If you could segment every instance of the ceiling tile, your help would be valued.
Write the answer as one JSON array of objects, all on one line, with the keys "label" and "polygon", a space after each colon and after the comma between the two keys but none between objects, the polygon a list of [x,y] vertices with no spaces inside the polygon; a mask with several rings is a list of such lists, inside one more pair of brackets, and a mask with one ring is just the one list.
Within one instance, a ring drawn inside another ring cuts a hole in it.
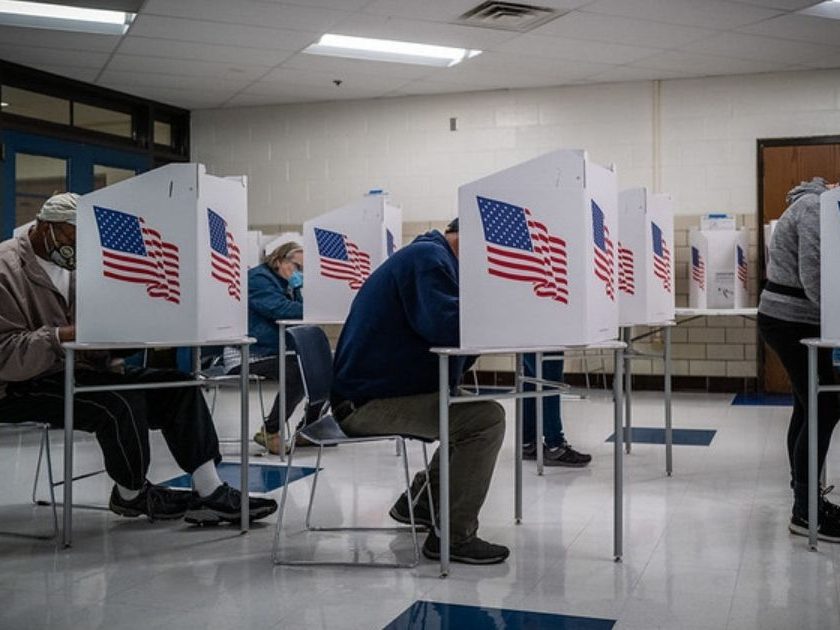
[{"label": "ceiling tile", "polygon": [[100,70],[96,68],[81,68],[59,64],[53,64],[39,64],[38,69],[47,72],[66,78],[73,79],[89,83],[93,83],[96,78],[99,74]]},{"label": "ceiling tile", "polygon": [[494,52],[507,52],[544,57],[548,60],[560,59],[574,61],[614,64],[632,62],[658,53],[661,49],[589,41],[581,39],[575,39],[555,37],[545,37],[534,35],[521,35],[494,48]]},{"label": "ceiling tile", "polygon": [[334,26],[334,32],[346,35],[387,39],[466,48],[487,49],[499,44],[515,36],[514,32],[491,29],[487,29],[398,18],[389,18],[385,16],[365,14],[355,14]]},{"label": "ceiling tile", "polygon": [[311,44],[320,37],[320,33],[242,25],[229,24],[192,19],[185,19],[146,15],[140,14],[130,28],[130,34],[147,37],[204,43],[262,48],[274,50],[288,50],[297,51]]},{"label": "ceiling tile", "polygon": [[226,0],[147,0],[143,10],[143,15],[152,15],[176,17],[191,19],[198,16],[201,20],[306,31],[326,31],[337,22],[347,16],[348,12],[300,5],[286,5],[275,2],[240,0],[233,2]]},{"label": "ceiling tile", "polygon": [[639,67],[650,68],[689,73],[697,76],[729,74],[745,74],[787,70],[792,64],[788,64],[769,61],[759,61],[738,59],[727,57],[677,51],[667,51],[629,65]]},{"label": "ceiling tile", "polygon": [[422,65],[349,59],[302,53],[298,53],[280,65],[281,68],[289,68],[329,74],[334,78],[341,78],[346,74],[368,74],[387,77],[399,77],[407,79],[412,79],[428,75],[434,68]]},{"label": "ceiling tile", "polygon": [[620,44],[668,49],[716,34],[715,30],[673,25],[664,28],[661,23],[609,15],[590,13],[583,11],[575,11],[546,24],[534,30],[529,34],[568,37]]},{"label": "ceiling tile", "polygon": [[269,67],[238,64],[217,63],[192,60],[174,59],[118,54],[112,58],[106,70],[127,71],[132,71],[159,74],[165,74],[206,77],[210,85],[214,80],[225,79],[239,81],[256,80],[268,71]]},{"label": "ceiling tile", "polygon": [[833,45],[840,41],[840,21],[801,15],[786,15],[754,25],[737,29],[743,32],[780,38]]},{"label": "ceiling tile", "polygon": [[616,66],[601,73],[595,74],[588,77],[588,81],[596,83],[663,80],[684,78],[694,76],[698,76],[686,71],[678,71],[636,67],[632,66]]},{"label": "ceiling tile", "polygon": [[840,66],[840,48],[817,44],[739,33],[727,32],[702,41],[689,44],[680,49],[684,51],[711,54],[762,61],[770,61],[793,64],[818,59],[831,59],[836,66]]},{"label": "ceiling tile", "polygon": [[280,67],[272,71],[259,81],[249,85],[246,91],[260,93],[266,90],[275,89],[279,86],[303,86],[321,88],[327,91],[333,91],[338,96],[350,91],[357,92],[366,88],[377,93],[397,88],[407,83],[407,79],[399,77],[386,77],[381,75],[361,74],[343,74],[341,85],[337,86],[333,84],[334,76],[330,74]]},{"label": "ceiling tile", "polygon": [[727,0],[740,4],[744,4],[791,11],[796,11],[813,5],[819,2],[819,0]]},{"label": "ceiling tile", "polygon": [[166,74],[108,69],[101,74],[100,82],[123,84],[132,83],[139,87],[148,88],[180,89],[187,90],[217,90],[223,92],[235,92],[243,89],[254,82],[250,79],[235,79],[216,77],[211,83],[206,77],[186,74]]},{"label": "ceiling tile", "polygon": [[97,82],[97,84],[122,92],[135,95],[144,98],[188,109],[197,109],[213,107],[219,107],[233,96],[232,92],[208,89],[198,90],[194,89],[182,90],[171,88],[150,88],[146,87],[140,88],[133,82],[121,83],[107,83]]},{"label": "ceiling tile", "polygon": [[[483,0],[373,0],[364,6],[363,12],[368,13],[396,17],[446,23],[452,22],[465,12],[481,4]],[[537,0],[531,4],[562,11],[568,11],[586,4],[592,0]]]},{"label": "ceiling tile", "polygon": [[336,9],[344,11],[359,11],[371,0],[281,0],[281,3],[287,5]]},{"label": "ceiling tile", "polygon": [[119,49],[120,54],[147,56],[174,59],[191,59],[218,63],[273,66],[289,58],[294,52],[287,50],[273,50],[258,48],[201,43],[142,37],[131,35],[125,38]]},{"label": "ceiling tile", "polygon": [[717,29],[729,29],[758,22],[779,15],[780,10],[718,0],[598,0],[585,6],[585,11],[688,26]]},{"label": "ceiling tile", "polygon": [[0,43],[7,45],[19,45],[24,46],[41,45],[55,49],[79,50],[97,52],[111,52],[121,40],[119,36],[82,33],[74,33],[54,30],[10,27],[11,26],[0,26]]},{"label": "ceiling tile", "polygon": [[80,68],[101,68],[108,60],[110,55],[106,52],[100,52],[76,50],[62,50],[29,46],[12,45],[4,42],[0,46],[0,58],[15,63],[37,67],[41,64],[56,64],[74,66]]}]

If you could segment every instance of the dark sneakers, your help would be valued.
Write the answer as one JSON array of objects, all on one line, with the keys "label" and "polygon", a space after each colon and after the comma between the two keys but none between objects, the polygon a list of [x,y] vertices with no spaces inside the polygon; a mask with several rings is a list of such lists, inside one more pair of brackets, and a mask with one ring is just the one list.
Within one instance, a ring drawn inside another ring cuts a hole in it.
[{"label": "dark sneakers", "polygon": [[[577,451],[567,442],[563,442],[560,446],[552,449],[544,446],[544,452],[543,461],[545,466],[551,466],[581,468],[586,466],[592,461],[592,456],[588,454],[584,454]],[[536,460],[536,445],[532,444],[527,444],[523,446],[523,459],[528,460]]]},{"label": "dark sneakers", "polygon": [[[407,494],[404,492],[397,500],[389,512],[389,516],[396,521],[407,525],[411,525]],[[414,507],[414,514],[415,524],[419,527],[432,528],[433,525],[428,505],[420,500]]]},{"label": "dark sneakers", "polygon": [[145,515],[151,520],[171,520],[183,518],[191,502],[194,498],[194,493],[187,491],[170,489],[162,486],[154,485],[146,481],[138,496],[130,500],[123,499],[116,486],[113,487],[109,503],[109,509],[120,516],[133,517]]},{"label": "dark sneakers", "polygon": [[[820,507],[818,522],[817,536],[819,540],[834,543],[840,543],[840,516],[837,512],[838,508],[830,503],[831,507],[824,503]],[[795,512],[791,517],[789,527],[789,531],[794,534],[808,537],[808,518],[798,517]]]},{"label": "dark sneakers", "polygon": [[[214,491],[210,496],[203,498],[196,496],[185,515],[185,521],[192,524],[203,525],[216,525],[224,522],[229,523],[241,523],[241,504],[242,496],[240,492],[225,483]],[[249,497],[249,503],[250,521],[258,520],[268,516],[277,510],[276,500],[256,497]]]},{"label": "dark sneakers", "polygon": [[[475,536],[473,538],[465,542],[450,546],[450,561],[467,564],[482,565],[497,564],[506,560],[511,552],[507,547],[490,543]],[[434,532],[430,532],[422,548],[423,555],[430,560],[440,560],[440,541]]]}]

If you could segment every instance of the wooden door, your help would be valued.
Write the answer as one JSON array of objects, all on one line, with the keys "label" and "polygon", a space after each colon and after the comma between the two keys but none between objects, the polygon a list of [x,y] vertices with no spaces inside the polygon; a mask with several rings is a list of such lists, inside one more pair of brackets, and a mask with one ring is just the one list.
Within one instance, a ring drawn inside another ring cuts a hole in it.
[{"label": "wooden door", "polygon": [[[813,176],[820,176],[834,182],[840,180],[840,136],[773,140],[758,140],[759,211],[759,268],[760,278],[765,279],[765,264],[763,226],[774,219],[778,219],[787,207],[786,193],[802,181],[810,180]],[[790,393],[790,385],[781,363],[773,351],[761,344],[758,359],[758,371],[765,393]]]}]

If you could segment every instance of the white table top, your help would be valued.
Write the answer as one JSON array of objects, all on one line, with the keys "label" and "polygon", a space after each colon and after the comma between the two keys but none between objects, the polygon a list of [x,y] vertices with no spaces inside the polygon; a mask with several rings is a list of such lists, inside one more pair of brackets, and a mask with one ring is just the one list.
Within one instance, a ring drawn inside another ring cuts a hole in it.
[{"label": "white table top", "polygon": [[613,340],[581,345],[546,346],[536,347],[515,347],[481,348],[431,347],[430,352],[440,355],[456,356],[471,355],[540,353],[562,352],[572,350],[613,350],[627,348],[627,343],[620,341]]},{"label": "white table top", "polygon": [[332,320],[310,319],[298,319],[294,320],[276,320],[276,324],[285,326],[302,325],[340,325],[345,323],[345,320]]},{"label": "white table top", "polygon": [[812,338],[801,339],[801,343],[807,346],[810,346],[822,348],[836,348],[840,347],[840,340],[832,339]]},{"label": "white table top", "polygon": [[749,307],[745,308],[733,308],[729,309],[725,308],[710,309],[690,308],[675,308],[675,314],[678,317],[711,316],[738,316],[755,317],[758,313],[757,307]]},{"label": "white table top", "polygon": [[633,324],[620,325],[619,328],[624,329],[631,329],[635,327],[648,327],[659,328],[671,326],[676,326],[677,322],[673,320],[666,320],[668,321],[652,322],[648,322]]},{"label": "white table top", "polygon": [[62,344],[63,348],[81,351],[94,350],[150,349],[155,348],[190,347],[223,346],[239,346],[244,344],[249,345],[256,343],[256,339],[248,337],[227,339],[197,342],[178,342],[168,341],[164,342],[160,341],[137,342],[67,342]]}]

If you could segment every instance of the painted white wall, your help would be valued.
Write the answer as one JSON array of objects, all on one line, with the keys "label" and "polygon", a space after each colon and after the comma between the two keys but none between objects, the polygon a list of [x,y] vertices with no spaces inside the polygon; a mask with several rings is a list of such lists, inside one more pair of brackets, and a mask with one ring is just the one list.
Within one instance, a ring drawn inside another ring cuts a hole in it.
[{"label": "painted white wall", "polygon": [[[672,193],[677,214],[700,214],[708,211],[753,214],[756,210],[756,139],[840,133],[840,70],[664,81],[625,83],[307,104],[194,111],[192,117],[192,159],[206,164],[209,172],[218,175],[249,175],[249,224],[254,225],[294,225],[354,199],[372,188],[384,188],[403,209],[405,221],[445,220],[455,215],[457,186],[555,148],[586,148],[595,162],[617,164],[619,187],[645,186]],[[449,131],[451,117],[457,118],[458,131]]]}]

